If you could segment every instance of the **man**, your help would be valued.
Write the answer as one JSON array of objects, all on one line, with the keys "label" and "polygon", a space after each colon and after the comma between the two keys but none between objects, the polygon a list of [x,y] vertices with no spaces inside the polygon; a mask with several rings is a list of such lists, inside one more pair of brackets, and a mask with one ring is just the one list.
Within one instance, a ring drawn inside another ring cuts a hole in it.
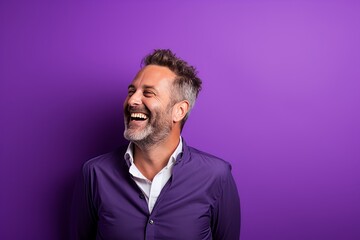
[{"label": "man", "polygon": [[231,172],[231,167],[227,162],[188,146],[181,136],[181,132],[201,88],[201,80],[197,77],[195,68],[178,58],[169,50],[157,50],[144,58],[142,68],[128,87],[128,94],[124,104],[125,131],[123,136],[130,141],[128,146],[90,160],[84,164],[82,181],[76,195],[72,231],[72,239],[120,239],[129,240],[152,239],[173,239],[186,240],[209,239],[238,240],[240,231],[240,210],[238,194]]}]

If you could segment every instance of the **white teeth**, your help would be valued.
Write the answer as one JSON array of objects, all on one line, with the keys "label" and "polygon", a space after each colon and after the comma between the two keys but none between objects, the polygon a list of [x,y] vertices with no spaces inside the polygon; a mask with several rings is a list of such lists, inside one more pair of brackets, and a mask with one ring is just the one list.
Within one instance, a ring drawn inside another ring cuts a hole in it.
[{"label": "white teeth", "polygon": [[145,114],[141,113],[131,113],[131,117],[134,118],[148,119],[147,118],[147,116]]}]

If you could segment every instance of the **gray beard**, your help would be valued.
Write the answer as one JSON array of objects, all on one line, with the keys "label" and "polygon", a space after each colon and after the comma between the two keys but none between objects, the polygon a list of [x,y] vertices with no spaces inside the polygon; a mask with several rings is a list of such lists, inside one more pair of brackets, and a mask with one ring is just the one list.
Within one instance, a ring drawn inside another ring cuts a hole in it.
[{"label": "gray beard", "polygon": [[124,137],[129,141],[133,142],[140,148],[144,149],[148,149],[157,144],[161,143],[170,133],[172,129],[172,121],[170,120],[164,119],[163,115],[158,117],[164,120],[160,121],[156,121],[152,123],[148,123],[146,127],[142,131],[138,131],[130,129],[127,126],[126,119],[125,122],[125,126]]}]

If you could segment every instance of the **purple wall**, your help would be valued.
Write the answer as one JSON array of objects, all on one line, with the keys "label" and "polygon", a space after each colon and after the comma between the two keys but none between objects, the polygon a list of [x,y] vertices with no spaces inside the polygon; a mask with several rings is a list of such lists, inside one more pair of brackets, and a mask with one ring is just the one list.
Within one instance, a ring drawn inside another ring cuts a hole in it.
[{"label": "purple wall", "polygon": [[157,1],[130,1],[126,3],[83,1],[77,3],[34,1],[28,3],[0,2],[0,107],[1,111],[0,124],[0,240],[40,239],[65,240],[73,184],[83,162],[92,157],[113,149],[123,142],[122,103],[126,94],[126,87],[139,68],[140,59],[154,48],[171,48],[180,56],[197,66],[204,83],[204,88],[184,132],[187,143],[224,158],[232,163],[242,203],[242,240],[249,240],[360,239],[360,8],[359,1],[221,1]]}]

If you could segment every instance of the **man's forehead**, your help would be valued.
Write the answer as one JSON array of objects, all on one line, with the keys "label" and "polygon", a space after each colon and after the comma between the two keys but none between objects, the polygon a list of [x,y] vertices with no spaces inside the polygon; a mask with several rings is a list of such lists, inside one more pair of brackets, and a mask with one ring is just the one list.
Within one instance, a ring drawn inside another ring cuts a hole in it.
[{"label": "man's forehead", "polygon": [[130,85],[137,86],[149,86],[164,85],[168,85],[168,84],[173,82],[177,75],[168,68],[163,66],[152,65],[148,65],[141,69],[137,74],[133,80]]}]

